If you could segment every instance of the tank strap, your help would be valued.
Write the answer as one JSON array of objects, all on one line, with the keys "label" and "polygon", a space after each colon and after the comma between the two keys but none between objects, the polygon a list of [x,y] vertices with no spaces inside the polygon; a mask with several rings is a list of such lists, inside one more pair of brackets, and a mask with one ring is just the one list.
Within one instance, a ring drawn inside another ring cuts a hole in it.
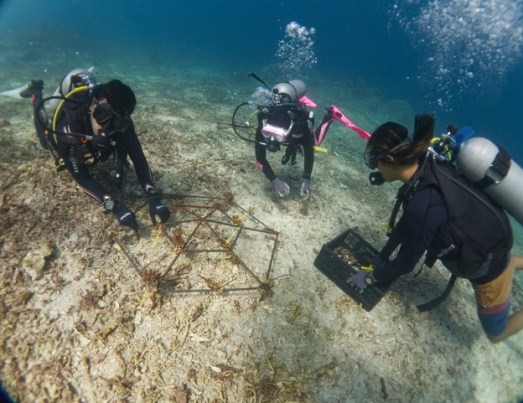
[{"label": "tank strap", "polygon": [[403,185],[398,191],[396,198],[396,202],[394,206],[390,217],[387,226],[387,236],[390,237],[395,226],[396,221],[400,208],[403,204],[405,202],[409,201],[412,196],[418,188],[419,184],[423,179],[425,174],[426,164],[429,158],[429,154],[427,157],[423,159],[423,162],[409,182]]},{"label": "tank strap", "polygon": [[456,282],[457,278],[454,274],[452,274],[446,287],[444,291],[439,296],[432,300],[423,304],[417,305],[417,309],[421,312],[425,312],[434,308],[440,304],[448,297],[454,286]]},{"label": "tank strap", "polygon": [[484,189],[493,184],[499,183],[505,178],[509,171],[511,166],[511,157],[509,153],[504,149],[501,146],[497,145],[499,151],[491,165],[487,170],[484,177],[480,180],[473,184],[480,189]]}]

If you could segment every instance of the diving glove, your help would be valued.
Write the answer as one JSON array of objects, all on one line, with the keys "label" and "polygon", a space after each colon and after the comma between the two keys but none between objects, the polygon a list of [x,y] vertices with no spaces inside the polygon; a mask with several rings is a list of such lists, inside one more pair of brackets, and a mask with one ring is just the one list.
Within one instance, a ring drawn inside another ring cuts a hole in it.
[{"label": "diving glove", "polygon": [[166,222],[170,216],[170,212],[168,208],[161,203],[160,196],[152,196],[148,198],[150,218],[153,224],[157,224],[156,217],[157,215],[162,223]]},{"label": "diving glove", "polygon": [[101,133],[93,138],[92,142],[93,146],[96,151],[102,151],[106,149],[110,144],[110,139],[105,132]]},{"label": "diving glove", "polygon": [[125,204],[121,202],[117,202],[114,207],[113,211],[118,220],[120,224],[128,227],[136,231],[138,230],[138,226],[135,215]]},{"label": "diving glove", "polygon": [[311,180],[309,179],[303,179],[300,194],[302,197],[307,198],[310,196],[311,188]]},{"label": "diving glove", "polygon": [[351,287],[359,289],[360,293],[362,293],[366,289],[368,285],[372,284],[372,279],[368,277],[371,273],[372,272],[366,270],[358,270],[353,276],[349,277],[346,281]]},{"label": "diving glove", "polygon": [[276,193],[281,197],[287,196],[289,194],[290,190],[289,186],[283,181],[277,177],[271,181],[271,183],[273,188]]}]

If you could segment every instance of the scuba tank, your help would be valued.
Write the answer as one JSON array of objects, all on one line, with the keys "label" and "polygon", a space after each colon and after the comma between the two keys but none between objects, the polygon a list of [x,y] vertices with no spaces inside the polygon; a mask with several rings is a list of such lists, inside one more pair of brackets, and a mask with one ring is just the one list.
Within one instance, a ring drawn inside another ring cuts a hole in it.
[{"label": "scuba tank", "polygon": [[300,98],[306,94],[307,90],[306,86],[304,82],[300,80],[292,80],[282,83],[277,84],[271,88],[273,95],[273,102],[277,104],[282,103],[297,102]]},{"label": "scuba tank", "polygon": [[485,138],[475,137],[465,141],[461,146],[457,158],[457,164],[459,168],[470,181],[477,187],[481,189],[518,221],[523,226],[523,175],[523,170],[517,163],[512,160],[510,155],[504,149]]},{"label": "scuba tank", "polygon": [[91,90],[96,84],[96,80],[92,72],[93,68],[86,69],[88,70],[79,68],[72,70],[65,75],[60,84],[53,94],[46,107],[49,116],[53,116],[63,98],[70,94],[75,88],[86,86]]}]

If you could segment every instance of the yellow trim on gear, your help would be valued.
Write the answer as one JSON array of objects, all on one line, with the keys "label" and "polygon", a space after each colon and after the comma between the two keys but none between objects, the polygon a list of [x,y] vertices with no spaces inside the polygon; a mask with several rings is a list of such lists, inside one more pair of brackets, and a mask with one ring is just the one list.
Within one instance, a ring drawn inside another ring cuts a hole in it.
[{"label": "yellow trim on gear", "polygon": [[[64,104],[70,96],[80,92],[84,92],[90,88],[87,86],[81,86],[74,89],[67,94],[60,102],[57,106],[54,112],[52,124],[51,129],[51,134],[47,129],[46,136],[52,135],[54,143],[56,144],[58,143],[56,131],[56,127],[59,115]],[[49,147],[51,152],[55,159],[55,166],[58,171],[65,167],[65,162],[57,153],[53,148],[54,147]]]},{"label": "yellow trim on gear", "polygon": [[81,86],[76,88],[71,91],[66,95],[65,96],[58,105],[54,113],[53,119],[52,126],[53,135],[56,135],[55,130],[56,132],[56,126],[58,119],[58,117],[64,104],[68,99],[71,96],[79,92],[83,92],[89,89],[89,87],[87,86]]},{"label": "yellow trim on gear", "polygon": [[246,122],[245,122],[254,132],[255,133],[256,131],[257,123],[256,121],[256,125],[251,124],[251,119],[257,115],[260,111],[258,110],[254,110],[248,117]]},{"label": "yellow trim on gear", "polygon": [[374,270],[374,266],[372,264],[368,266],[360,266],[360,270],[369,271],[367,272],[372,272]]},{"label": "yellow trim on gear", "polygon": [[[451,151],[448,147],[449,146],[445,146],[445,151],[444,149],[447,158],[450,162],[451,156],[452,158]],[[441,137],[435,137],[433,138],[432,138],[430,143],[431,145],[439,141],[441,141]]]}]

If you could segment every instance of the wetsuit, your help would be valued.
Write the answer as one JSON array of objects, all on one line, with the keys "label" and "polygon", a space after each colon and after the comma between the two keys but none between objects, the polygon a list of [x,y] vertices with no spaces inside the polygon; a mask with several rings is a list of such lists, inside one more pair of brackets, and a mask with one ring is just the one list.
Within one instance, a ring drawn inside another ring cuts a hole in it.
[{"label": "wetsuit", "polygon": [[[455,195],[443,194],[441,186],[445,186],[445,176],[435,179],[434,172],[437,162],[430,160],[425,164],[420,160],[420,167],[408,183],[401,188],[398,197],[403,200],[403,214],[379,256],[386,264],[373,270],[376,281],[392,280],[413,270],[420,258],[427,252],[425,262],[431,267],[439,258],[444,266],[457,276],[467,278],[474,284],[484,284],[495,278],[505,269],[512,244],[512,235],[506,215],[494,205],[488,210],[468,192],[460,188],[454,188]],[[397,257],[391,261],[387,261],[390,255],[401,244]],[[499,216],[491,215],[488,211],[499,210]],[[446,172],[453,172],[449,167],[439,167]],[[458,209],[462,210],[458,218],[455,213]],[[471,231],[476,233],[474,237],[469,236]],[[449,202],[452,207],[453,215],[449,209]],[[468,266],[475,269],[467,272]],[[501,225],[500,216],[505,223]],[[469,229],[476,225],[478,229]],[[469,245],[474,242],[479,245]],[[480,246],[475,249],[470,246]],[[459,208],[456,203],[462,204]]]},{"label": "wetsuit", "polygon": [[[267,148],[266,144],[266,140],[261,131],[264,118],[270,124],[279,127],[287,128],[291,126],[291,121],[295,121],[293,127],[287,138],[287,146],[291,152],[295,152],[297,147],[301,145],[304,155],[304,164],[303,179],[311,179],[314,161],[313,136],[309,117],[309,113],[302,105],[298,104],[287,107],[284,105],[271,107],[266,110],[262,110],[258,115],[258,125],[256,133],[255,155],[258,165],[270,182],[277,177],[276,176],[266,157]],[[292,111],[289,116],[288,110]]]},{"label": "wetsuit", "polygon": [[[398,197],[403,198],[403,214],[379,256],[385,264],[375,268],[373,273],[376,281],[389,281],[411,271],[426,250],[425,263],[430,266],[439,258],[444,266],[456,276],[467,278],[471,283],[475,293],[478,317],[485,332],[491,336],[501,335],[506,329],[511,307],[511,292],[514,269],[510,262],[510,251],[513,239],[507,216],[498,206],[476,190],[459,185],[458,176],[450,173],[455,171],[448,167],[442,167],[439,172],[433,159],[426,164],[420,162],[421,166],[408,183],[401,188]],[[397,257],[390,262],[387,258],[401,244]]]},{"label": "wetsuit", "polygon": [[430,247],[431,243],[437,232],[446,221],[448,216],[446,204],[442,194],[435,186],[429,186],[415,193],[408,203],[404,204],[404,210],[402,216],[395,227],[388,241],[379,255],[385,262],[395,249],[401,244],[397,257],[383,266],[375,269],[374,274],[377,281],[386,281],[394,279],[413,270],[419,260]]},{"label": "wetsuit", "polygon": [[[97,201],[102,202],[109,194],[105,188],[91,177],[88,167],[99,161],[103,162],[113,155],[117,156],[121,172],[129,155],[141,185],[148,196],[157,193],[154,183],[154,179],[135,130],[132,121],[125,132],[113,134],[104,142],[96,144],[91,141],[84,142],[72,134],[94,135],[89,112],[90,97],[81,93],[64,104],[62,113],[56,125],[56,142],[55,146],[66,167],[77,183],[86,193]],[[41,140],[46,136],[39,131],[43,126],[39,123],[37,127],[38,135]]]}]

